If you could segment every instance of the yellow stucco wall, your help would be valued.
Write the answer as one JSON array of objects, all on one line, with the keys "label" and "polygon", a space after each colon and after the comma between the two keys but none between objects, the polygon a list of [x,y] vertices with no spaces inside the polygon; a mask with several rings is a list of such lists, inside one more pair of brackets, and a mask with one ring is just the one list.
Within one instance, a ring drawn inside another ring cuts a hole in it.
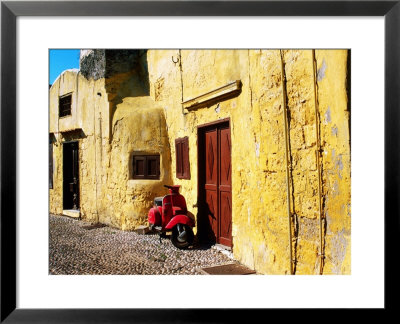
[{"label": "yellow stucco wall", "polygon": [[[54,189],[50,189],[50,212],[62,213],[59,182],[62,177],[62,142],[64,138],[57,127],[56,105],[61,90],[73,83],[78,91],[78,124],[87,136],[80,139],[81,215],[85,218],[129,230],[146,223],[147,211],[154,197],[167,193],[162,184],[181,184],[181,192],[186,198],[189,211],[197,216],[198,175],[197,164],[197,126],[226,118],[230,118],[232,171],[232,229],[234,258],[263,274],[290,274],[289,251],[292,251],[293,266],[296,274],[318,274],[320,270],[320,233],[318,176],[321,175],[322,236],[323,274],[351,274],[351,250],[350,121],[348,90],[348,50],[315,50],[315,57],[317,64],[314,76],[313,50],[148,50],[147,55],[149,95],[137,94],[124,88],[135,85],[136,79],[128,73],[111,79],[87,80],[79,74],[67,72],[50,89],[50,132],[57,134],[57,142],[54,149],[55,165]],[[160,180],[132,180],[130,171],[132,153],[160,153],[161,173]],[[181,102],[206,93],[239,79],[243,85],[240,94],[205,107],[188,111],[182,107]],[[189,136],[190,181],[175,178],[175,138]],[[288,111],[290,169],[289,186],[286,179],[284,105],[283,90],[287,95],[286,104]],[[292,215],[290,219],[293,242],[289,241],[288,194]],[[321,148],[320,169],[317,162],[318,143]],[[286,79],[282,85],[282,65]],[[316,136],[317,127],[320,135],[320,142]],[[112,93],[111,88],[123,88]],[[123,87],[118,80],[125,80]]]},{"label": "yellow stucco wall", "polygon": [[[111,202],[114,207],[112,214],[112,223],[123,229],[132,229],[147,222],[147,214],[156,196],[163,196],[165,192],[164,184],[171,183],[170,163],[170,152],[163,109],[157,107],[154,101],[149,97],[139,97],[137,98],[126,98],[117,108],[113,120],[113,134],[108,183],[108,192],[112,199]],[[160,180],[137,180],[132,178],[132,160],[134,154],[160,154]]]},{"label": "yellow stucco wall", "polygon": [[[156,106],[155,102],[149,97],[126,98],[120,103],[114,107],[109,104],[104,78],[95,81],[85,79],[80,73],[67,71],[53,84],[50,93],[50,132],[54,134],[57,139],[53,146],[54,166],[54,187],[50,191],[50,213],[63,214],[63,160],[62,151],[63,143],[73,140],[79,141],[79,165],[80,211],[81,217],[91,221],[105,223],[123,229],[133,229],[147,221],[147,213],[152,204],[153,198],[165,194],[163,184],[171,183],[169,142],[166,133],[166,126],[163,110]],[[160,154],[160,180],[132,180],[132,154]],[[77,99],[79,109],[76,111],[72,109],[71,116],[65,117],[78,122],[69,126],[68,131],[58,128],[58,96],[62,95],[59,90],[64,87],[69,84],[76,84],[80,86],[68,89]],[[109,127],[112,135],[110,139]],[[110,124],[110,115],[113,119]]]},{"label": "yellow stucco wall", "polygon": [[[101,115],[108,115],[108,106],[107,95],[104,89],[104,80],[95,81],[86,79],[76,71],[66,71],[55,81],[50,90],[50,133],[54,134],[53,155],[54,159],[53,166],[53,189],[50,189],[50,211],[57,214],[62,214],[63,210],[63,143],[70,141],[79,141],[79,161],[80,207],[81,215],[90,220],[96,220],[99,196],[96,190],[101,188],[101,183],[105,183],[107,169],[101,159],[101,153],[109,150],[106,140],[102,140],[101,129],[108,130],[108,120],[102,120]],[[58,98],[66,93],[72,93],[71,115],[66,117],[58,118]],[[102,158],[106,161],[106,152]]]}]

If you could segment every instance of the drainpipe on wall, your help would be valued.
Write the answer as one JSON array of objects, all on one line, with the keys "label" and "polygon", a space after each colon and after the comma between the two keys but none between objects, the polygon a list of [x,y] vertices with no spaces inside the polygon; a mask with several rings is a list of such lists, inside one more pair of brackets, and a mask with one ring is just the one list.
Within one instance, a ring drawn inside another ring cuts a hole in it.
[{"label": "drainpipe on wall", "polygon": [[93,115],[94,119],[93,118],[94,136],[94,141],[95,151],[94,149],[95,157],[95,166],[94,170],[95,174],[95,196],[96,216],[96,222],[98,225],[99,221],[98,208],[97,202],[98,196],[97,187],[98,185],[97,180],[98,182],[97,175],[97,141],[96,122],[97,102],[98,98],[95,96],[94,91],[95,93],[95,89],[93,86],[93,97],[95,98],[94,111]]},{"label": "drainpipe on wall", "polygon": [[315,110],[315,118],[316,126],[315,128],[317,149],[316,154],[317,163],[318,181],[318,196],[319,218],[319,236],[320,240],[319,249],[320,265],[319,274],[322,275],[323,273],[324,261],[325,255],[324,257],[323,244],[323,227],[322,204],[322,183],[321,164],[320,160],[321,152],[320,138],[319,127],[320,123],[318,110],[319,111],[317,95],[317,64],[315,56],[315,51],[313,48],[312,53],[313,64],[314,80],[314,88]]},{"label": "drainpipe on wall", "polygon": [[281,60],[281,76],[283,108],[283,113],[285,132],[285,149],[286,171],[286,178],[287,200],[287,214],[288,218],[289,246],[290,273],[292,276],[294,273],[293,259],[292,252],[292,223],[291,219],[292,217],[290,199],[290,181],[289,172],[290,168],[289,153],[289,146],[288,129],[287,106],[286,102],[287,98],[286,93],[286,80],[284,66],[283,55],[282,50],[280,50]]},{"label": "drainpipe on wall", "polygon": [[[173,63],[175,64],[179,62],[180,73],[181,85],[181,103],[185,102],[184,101],[183,88],[183,77],[182,60],[181,49],[179,49],[178,53],[178,57],[176,61],[175,61],[173,57],[172,58]],[[185,114],[183,103],[182,105],[182,114],[185,115],[186,113]]]}]

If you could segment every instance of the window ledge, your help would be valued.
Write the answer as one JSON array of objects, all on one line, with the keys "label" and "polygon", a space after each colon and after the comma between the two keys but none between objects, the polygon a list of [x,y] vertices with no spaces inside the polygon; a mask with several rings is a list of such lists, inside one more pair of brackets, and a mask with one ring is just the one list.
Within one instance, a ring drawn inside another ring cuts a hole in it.
[{"label": "window ledge", "polygon": [[191,110],[212,105],[214,103],[234,96],[240,93],[242,85],[241,80],[237,80],[226,84],[226,85],[196,97],[182,102],[183,107],[188,110]]},{"label": "window ledge", "polygon": [[71,209],[69,210],[63,210],[63,215],[64,215],[75,218],[79,218],[80,216],[80,210],[77,210]]},{"label": "window ledge", "polygon": [[160,179],[129,179],[127,182],[127,187],[129,188],[133,188],[137,186],[138,185],[145,185],[143,186],[150,185],[158,185],[164,182]]}]

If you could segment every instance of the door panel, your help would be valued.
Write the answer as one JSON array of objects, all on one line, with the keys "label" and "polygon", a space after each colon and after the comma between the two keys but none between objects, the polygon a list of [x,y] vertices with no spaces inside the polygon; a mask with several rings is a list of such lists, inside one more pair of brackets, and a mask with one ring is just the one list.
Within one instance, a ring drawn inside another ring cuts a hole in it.
[{"label": "door panel", "polygon": [[231,152],[230,133],[230,129],[220,129],[220,146],[219,144],[220,150],[220,179],[219,184],[221,188],[226,188],[226,190],[230,190],[231,184]]},{"label": "door panel", "polygon": [[219,146],[220,150],[219,159],[220,170],[219,175],[219,215],[220,219],[219,224],[219,239],[220,243],[228,246],[232,246],[231,237],[231,221],[232,223],[231,214],[231,153],[230,128],[224,128],[219,130]]},{"label": "door panel", "polygon": [[206,185],[215,186],[217,185],[217,162],[218,164],[217,157],[217,130],[215,129],[205,133],[206,140],[205,138],[206,161],[205,160],[206,176]]},{"label": "door panel", "polygon": [[[217,168],[218,164],[217,155],[217,130],[215,129],[205,133],[205,182],[204,186],[205,192],[205,206],[208,219],[208,223],[212,232],[211,236],[216,236],[211,239],[215,239],[218,232],[218,210],[217,179]],[[207,235],[210,237],[210,233]]]},{"label": "door panel", "polygon": [[215,240],[217,239],[216,234],[217,232],[218,234],[218,200],[217,191],[215,190],[206,190],[206,204],[208,221],[210,228],[212,232],[208,234],[210,239]]},{"label": "door panel", "polygon": [[228,246],[232,246],[231,238],[232,234],[231,207],[231,193],[226,191],[220,191],[220,200],[219,198],[220,206],[220,224],[219,243]]}]

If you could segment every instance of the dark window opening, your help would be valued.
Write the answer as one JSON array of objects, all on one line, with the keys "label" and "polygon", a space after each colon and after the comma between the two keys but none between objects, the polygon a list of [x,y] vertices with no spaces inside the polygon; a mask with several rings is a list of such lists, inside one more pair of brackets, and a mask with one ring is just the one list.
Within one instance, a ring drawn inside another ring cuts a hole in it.
[{"label": "dark window opening", "polygon": [[66,116],[71,115],[71,108],[72,98],[72,94],[69,94],[62,97],[59,97],[59,117],[63,117]]},{"label": "dark window opening", "polygon": [[190,179],[190,173],[189,152],[189,146],[188,137],[183,137],[185,138],[179,138],[175,140],[176,160],[176,177],[179,179]]},{"label": "dark window opening", "polygon": [[133,179],[160,179],[160,159],[159,155],[138,155],[133,157]]}]

